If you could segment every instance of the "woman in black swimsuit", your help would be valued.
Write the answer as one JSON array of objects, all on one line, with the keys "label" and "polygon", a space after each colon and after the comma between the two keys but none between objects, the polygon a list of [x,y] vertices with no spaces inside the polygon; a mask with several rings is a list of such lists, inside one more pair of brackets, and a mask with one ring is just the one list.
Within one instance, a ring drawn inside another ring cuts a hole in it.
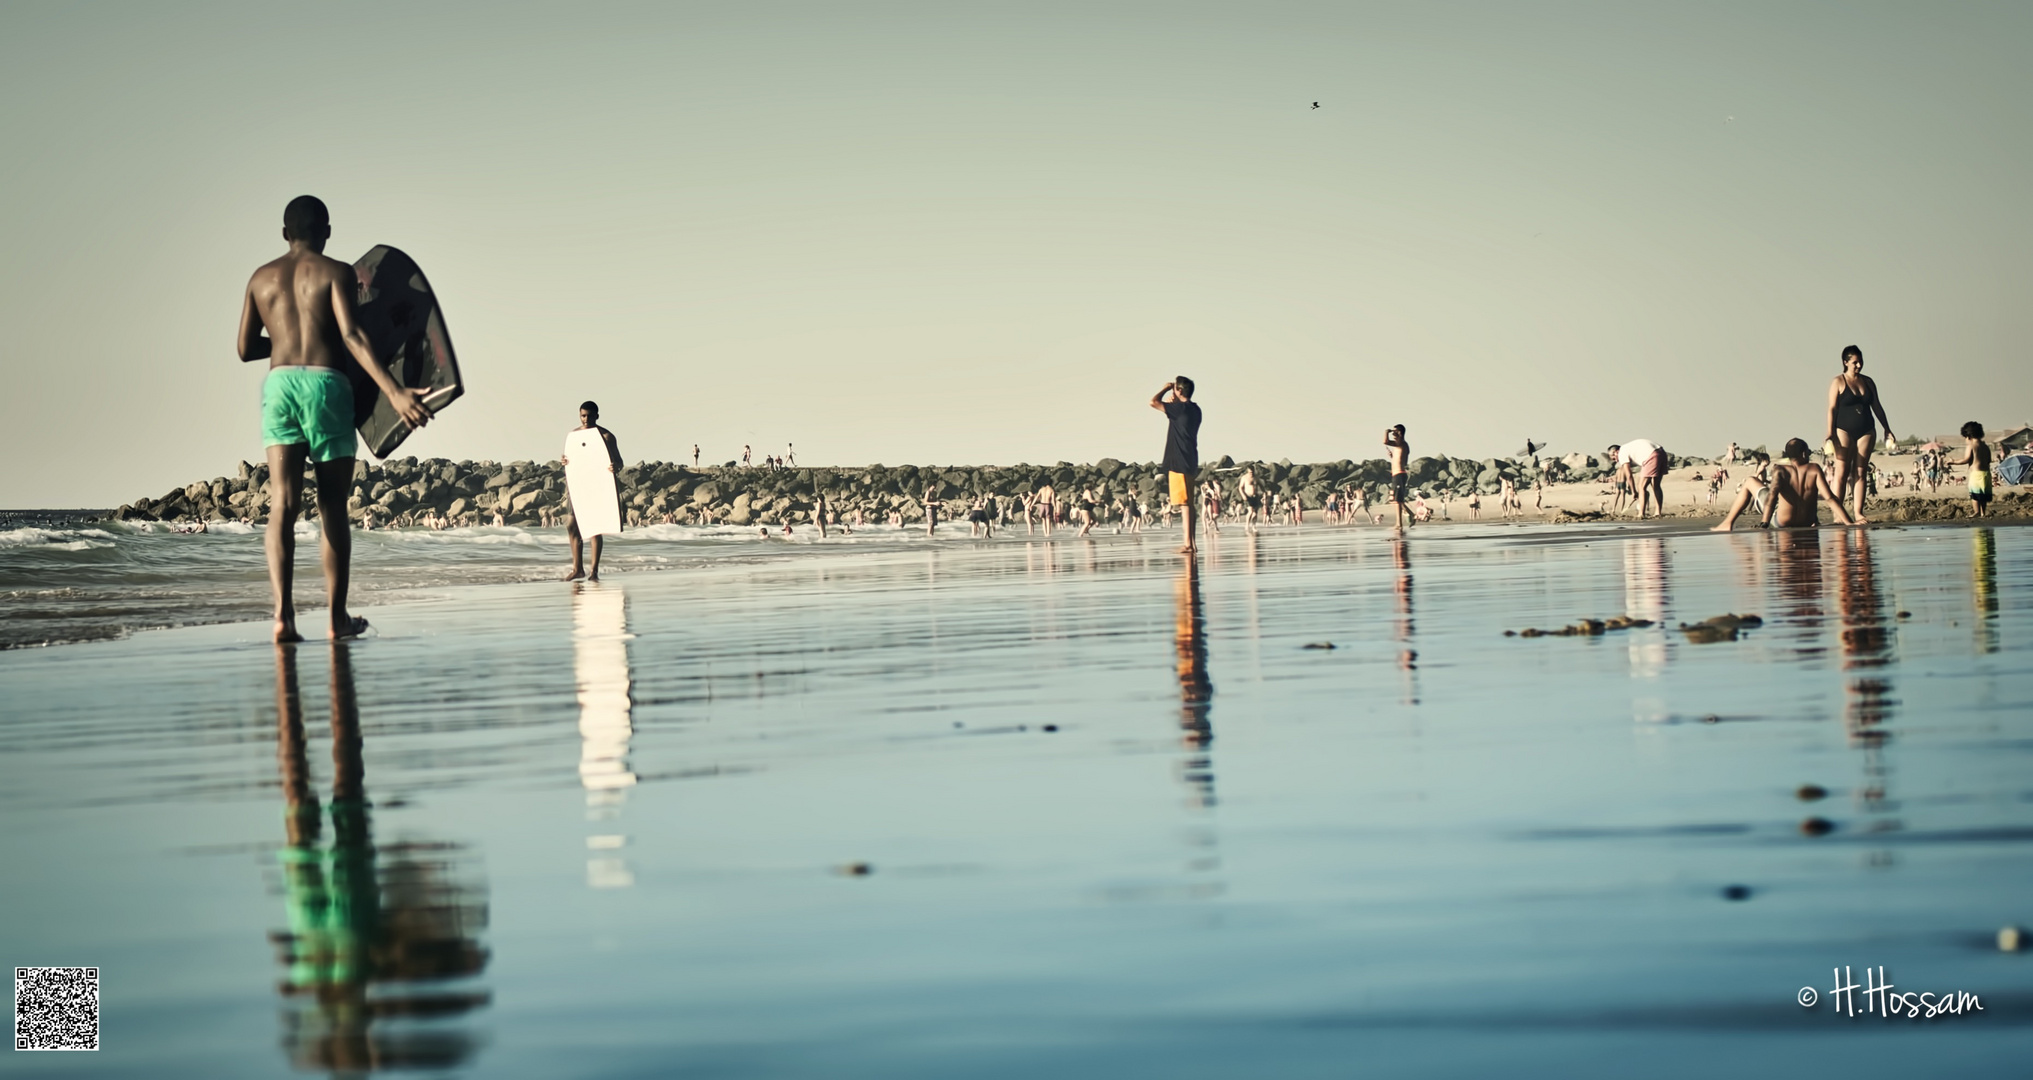
[{"label": "woman in black swimsuit", "polygon": [[1848,499],[1850,486],[1854,484],[1856,492],[1853,502],[1855,516],[1862,518],[1865,487],[1864,479],[1876,438],[1876,424],[1883,424],[1885,439],[1892,440],[1894,436],[1884,412],[1873,380],[1862,374],[1863,360],[1860,348],[1851,344],[1842,353],[1843,373],[1834,379],[1829,390],[1828,421],[1826,439],[1835,445],[1832,484],[1838,503]]}]

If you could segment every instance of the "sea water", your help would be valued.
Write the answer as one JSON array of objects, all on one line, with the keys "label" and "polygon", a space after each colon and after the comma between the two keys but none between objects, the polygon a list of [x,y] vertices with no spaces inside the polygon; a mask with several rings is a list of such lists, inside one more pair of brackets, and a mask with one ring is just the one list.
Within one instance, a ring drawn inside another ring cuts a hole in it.
[{"label": "sea water", "polygon": [[[259,1075],[407,1067],[490,1076],[1126,1076],[2002,1074],[2020,1067],[2033,1014],[2033,961],[1996,947],[2000,927],[2033,921],[2032,532],[2008,528],[1710,534],[1490,526],[1437,529],[1224,529],[1190,569],[1168,536],[940,541],[694,553],[596,584],[435,585],[373,610],[378,636],[352,645],[267,646],[264,623],[220,624],[0,655],[0,957],[101,968],[104,1048],[95,1056],[15,1055],[18,1075]],[[1982,1011],[1887,1019],[1866,971],[1910,992],[1977,994]],[[1651,624],[1592,636],[1505,636],[1616,614]],[[1678,628],[1728,612],[1762,619],[1733,638],[1698,640]]]}]

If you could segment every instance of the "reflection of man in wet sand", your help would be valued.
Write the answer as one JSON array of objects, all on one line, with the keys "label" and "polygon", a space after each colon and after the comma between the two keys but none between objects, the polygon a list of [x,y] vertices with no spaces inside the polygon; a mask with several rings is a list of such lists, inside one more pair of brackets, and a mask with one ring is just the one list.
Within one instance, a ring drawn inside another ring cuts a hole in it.
[{"label": "reflection of man in wet sand", "polygon": [[[1832,514],[1844,526],[1867,524],[1862,518],[1853,519],[1835,496],[1821,467],[1809,461],[1810,451],[1804,440],[1796,438],[1788,441],[1783,451],[1783,461],[1774,464],[1764,515],[1764,526],[1785,528],[1812,527],[1817,524],[1817,496],[1828,499]],[[1710,531],[1730,531],[1739,515],[1766,486],[1754,477],[1746,479],[1724,520]]]},{"label": "reflection of man in wet sand", "polygon": [[[448,981],[480,974],[490,958],[477,936],[487,919],[483,892],[450,876],[457,845],[431,845],[424,856],[415,844],[374,842],[364,784],[362,741],[349,650],[342,644],[331,651],[332,797],[322,808],[311,783],[294,647],[277,648],[278,751],[288,840],[279,853],[289,930],[271,935],[286,971],[279,990],[294,1008],[286,1021],[285,1048],[298,1069],[350,1073],[393,1068],[454,1068],[470,1059],[479,1043],[465,1030],[437,1028],[489,1003],[486,991],[441,988]],[[322,843],[326,816],[334,827],[330,845]]]},{"label": "reflection of man in wet sand", "polygon": [[[1213,688],[1208,672],[1204,616],[1196,562],[1188,562],[1175,582],[1175,671],[1180,688],[1182,741],[1187,750],[1205,752],[1211,745],[1213,734],[1211,724],[1211,700]],[[1188,781],[1197,780],[1198,798],[1202,806],[1213,805],[1213,783],[1210,760],[1203,756],[1189,762]]]},{"label": "reflection of man in wet sand", "polygon": [[[591,561],[590,574],[582,566],[582,540],[575,513],[568,523],[568,536],[572,559],[571,569],[563,580],[577,580],[583,577],[597,582],[603,537],[600,533],[590,537]],[[598,425],[599,406],[591,400],[582,403],[579,410],[580,424],[575,430],[593,429],[599,431],[609,457],[609,472],[618,472],[623,465],[616,438],[612,432]],[[561,464],[568,464],[568,458],[561,458]]]},{"label": "reflection of man in wet sand", "polygon": [[271,360],[262,395],[262,426],[270,477],[270,520],[264,539],[275,606],[274,640],[281,642],[299,641],[293,601],[294,526],[301,505],[304,464],[308,458],[317,474],[321,553],[330,606],[330,634],[335,640],[355,637],[366,630],[367,620],[350,615],[346,603],[350,572],[350,525],[345,511],[355,463],[354,403],[350,379],[339,367],[349,354],[371,377],[401,417],[414,428],[427,424],[431,414],[388,374],[355,317],[356,276],[350,266],[322,254],[331,231],[326,206],[313,196],[298,196],[285,208],[283,234],[289,252],[257,269],[246,287],[236,344],[241,361]]}]

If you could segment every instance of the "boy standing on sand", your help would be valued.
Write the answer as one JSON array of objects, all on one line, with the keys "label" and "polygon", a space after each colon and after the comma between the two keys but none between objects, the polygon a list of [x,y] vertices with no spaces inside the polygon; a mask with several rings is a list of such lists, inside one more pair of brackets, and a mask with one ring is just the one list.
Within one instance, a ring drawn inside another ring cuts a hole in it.
[{"label": "boy standing on sand", "polygon": [[1409,476],[1407,466],[1409,447],[1405,437],[1405,425],[1398,424],[1387,430],[1384,439],[1390,470],[1390,493],[1396,514],[1396,528],[1403,529],[1408,515],[1406,499]]},{"label": "boy standing on sand", "polygon": [[[591,539],[591,561],[590,574],[582,566],[582,538],[574,513],[568,524],[568,536],[572,558],[571,569],[563,580],[569,581],[583,578],[597,583],[603,536],[596,533]],[[580,425],[575,430],[593,429],[599,431],[609,456],[609,472],[618,472],[623,465],[616,438],[612,432],[598,425],[599,407],[591,400],[583,402],[579,409]],[[568,459],[561,457],[561,464],[568,464]]]},{"label": "boy standing on sand", "polygon": [[328,210],[319,199],[305,195],[292,200],[285,209],[282,234],[289,247],[285,255],[256,269],[245,290],[236,347],[242,361],[271,360],[262,395],[262,423],[269,473],[270,516],[264,540],[275,603],[274,640],[280,643],[300,641],[293,602],[294,525],[301,504],[304,463],[309,459],[317,477],[321,552],[330,605],[330,635],[335,641],[355,637],[367,629],[367,620],[350,615],[345,604],[350,574],[350,524],[345,512],[355,464],[354,401],[349,377],[338,368],[348,353],[376,383],[402,418],[414,428],[426,425],[431,415],[410,391],[396,384],[374,353],[370,340],[355,319],[356,278],[350,266],[322,254],[330,235]]},{"label": "boy standing on sand", "polygon": [[1986,442],[1984,429],[1979,422],[1971,421],[1963,424],[1959,432],[1967,441],[1966,453],[1962,458],[1947,462],[1952,465],[1967,465],[1970,469],[1967,485],[1973,516],[1983,517],[1992,498],[1991,477],[1991,452]]},{"label": "boy standing on sand", "polygon": [[1196,553],[1195,540],[1197,517],[1193,488],[1198,466],[1197,436],[1202,420],[1201,408],[1191,401],[1194,385],[1191,379],[1182,375],[1164,386],[1149,402],[1151,407],[1164,413],[1170,423],[1162,465],[1168,474],[1170,505],[1183,508],[1185,541],[1179,553],[1191,556]]}]

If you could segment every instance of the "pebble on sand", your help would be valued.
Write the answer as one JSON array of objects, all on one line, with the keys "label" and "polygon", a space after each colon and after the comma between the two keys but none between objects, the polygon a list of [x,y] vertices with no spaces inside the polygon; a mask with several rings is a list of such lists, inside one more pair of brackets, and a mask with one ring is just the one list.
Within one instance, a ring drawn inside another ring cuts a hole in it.
[{"label": "pebble on sand", "polygon": [[1800,823],[1799,830],[1804,835],[1812,837],[1822,836],[1834,831],[1836,827],[1834,823],[1824,818],[1816,816],[1805,819]]},{"label": "pebble on sand", "polygon": [[1806,783],[1797,788],[1795,794],[1800,801],[1816,801],[1828,796],[1828,790],[1818,784]]},{"label": "pebble on sand", "polygon": [[1753,891],[1749,886],[1738,884],[1731,884],[1721,889],[1721,895],[1724,899],[1732,901],[1741,901],[1749,899]]},{"label": "pebble on sand", "polygon": [[857,861],[843,864],[834,871],[841,876],[862,877],[871,875],[873,871],[872,865],[863,861]]},{"label": "pebble on sand", "polygon": [[1996,940],[1998,949],[2005,952],[2018,952],[2027,946],[2027,930],[2015,925],[2007,925],[1998,931]]}]

